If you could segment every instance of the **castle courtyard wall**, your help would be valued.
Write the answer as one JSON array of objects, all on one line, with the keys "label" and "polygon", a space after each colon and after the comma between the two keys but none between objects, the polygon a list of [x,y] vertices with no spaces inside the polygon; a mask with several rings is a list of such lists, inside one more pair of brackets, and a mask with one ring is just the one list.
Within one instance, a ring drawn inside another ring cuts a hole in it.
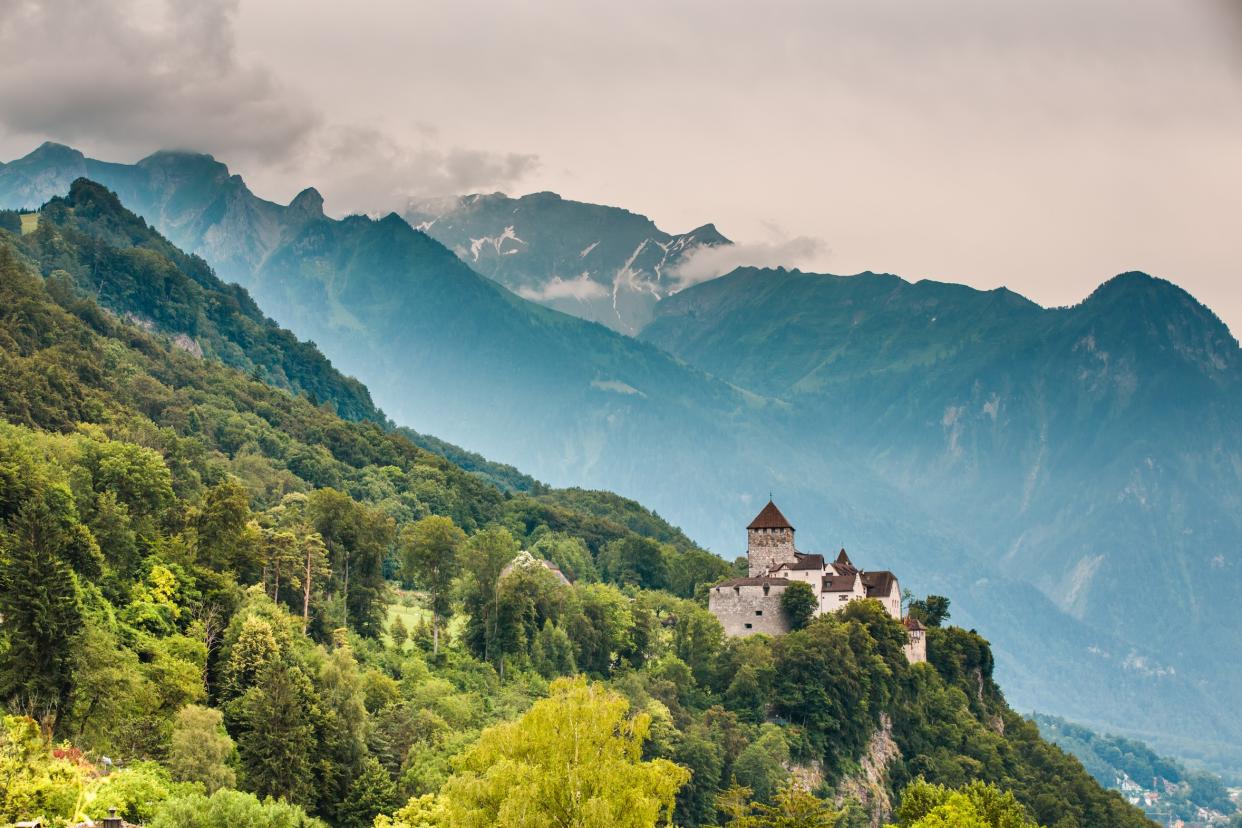
[{"label": "castle courtyard wall", "polygon": [[768,585],[766,595],[764,586],[752,585],[713,587],[709,593],[709,608],[719,620],[726,635],[731,637],[746,636],[761,633],[776,635],[787,633],[789,628],[780,605],[785,585]]}]

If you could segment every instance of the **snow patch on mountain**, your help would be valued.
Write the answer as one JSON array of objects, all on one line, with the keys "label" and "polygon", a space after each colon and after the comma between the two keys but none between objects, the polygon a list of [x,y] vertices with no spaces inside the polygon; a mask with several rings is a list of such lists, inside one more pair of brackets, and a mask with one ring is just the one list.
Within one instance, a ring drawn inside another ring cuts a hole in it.
[{"label": "snow patch on mountain", "polygon": [[504,229],[503,233],[496,237],[486,236],[470,239],[470,250],[473,261],[478,263],[480,252],[486,247],[490,246],[497,255],[504,255],[519,252],[517,248],[511,248],[507,250],[502,250],[506,241],[512,241],[522,245],[527,245],[525,241],[517,236],[514,225],[509,225]]}]

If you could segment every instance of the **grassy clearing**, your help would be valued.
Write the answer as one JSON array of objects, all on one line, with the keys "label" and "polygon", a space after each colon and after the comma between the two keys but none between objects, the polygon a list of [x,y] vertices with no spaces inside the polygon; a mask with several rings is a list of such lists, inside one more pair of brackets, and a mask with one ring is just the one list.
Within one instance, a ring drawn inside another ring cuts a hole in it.
[{"label": "grassy clearing", "polygon": [[27,214],[21,214],[21,235],[26,235],[33,232],[37,229],[39,221],[39,213],[29,213]]},{"label": "grassy clearing", "polygon": [[[427,624],[431,624],[431,614],[425,605],[425,596],[422,592],[405,590],[393,587],[394,600],[389,606],[382,641],[387,646],[391,646],[392,642],[387,630],[398,615],[411,634],[421,621],[425,620]],[[456,639],[464,629],[465,617],[460,614],[449,619],[442,632],[442,636],[446,633],[451,638]],[[413,644],[407,643],[405,647],[409,648]]]}]

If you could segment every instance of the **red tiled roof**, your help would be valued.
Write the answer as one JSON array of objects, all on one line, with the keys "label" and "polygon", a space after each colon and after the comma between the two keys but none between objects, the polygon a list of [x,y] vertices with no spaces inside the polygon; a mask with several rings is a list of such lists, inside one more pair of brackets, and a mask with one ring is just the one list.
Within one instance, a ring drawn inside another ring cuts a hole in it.
[{"label": "red tiled roof", "polygon": [[822,580],[822,592],[853,592],[856,575],[852,573],[842,575],[825,575]]},{"label": "red tiled roof", "polygon": [[791,570],[822,570],[824,567],[824,559],[822,555],[812,554],[795,553],[796,558],[795,563],[784,565],[784,568]]},{"label": "red tiled roof", "polygon": [[903,623],[906,629],[913,631],[919,631],[925,629],[924,625],[915,618],[907,615],[903,620]]},{"label": "red tiled roof", "polygon": [[853,567],[852,562],[848,556],[845,549],[842,548],[834,562],[839,565],[843,564]]},{"label": "red tiled roof", "polygon": [[792,529],[794,528],[771,500],[768,503],[748,526],[747,530],[762,529]]},{"label": "red tiled roof", "polygon": [[877,571],[875,572],[864,572],[861,577],[868,597],[886,597],[891,595],[896,579],[891,571]]}]

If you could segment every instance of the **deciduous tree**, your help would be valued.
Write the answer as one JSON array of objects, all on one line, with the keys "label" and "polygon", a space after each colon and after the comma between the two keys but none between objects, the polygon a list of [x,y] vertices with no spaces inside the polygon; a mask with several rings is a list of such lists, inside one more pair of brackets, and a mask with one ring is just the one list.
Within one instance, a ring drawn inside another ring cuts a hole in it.
[{"label": "deciduous tree", "polygon": [[483,660],[491,662],[499,659],[498,643],[499,583],[504,567],[518,554],[518,545],[509,531],[501,527],[485,529],[471,537],[462,548],[463,576],[463,597],[465,606],[470,615],[466,630],[466,640]]},{"label": "deciduous tree", "polygon": [[451,611],[450,587],[460,568],[458,553],[466,538],[465,533],[448,517],[432,515],[404,527],[401,533],[399,544],[403,577],[427,592],[432,616],[433,653],[438,653],[440,621]]},{"label": "deciduous tree", "polygon": [[801,581],[793,581],[782,593],[780,603],[782,611],[791,629],[796,630],[804,628],[813,617],[818,605],[818,601],[813,589],[809,584]]},{"label": "deciduous tree", "polygon": [[176,718],[170,742],[167,764],[174,777],[180,781],[201,783],[208,793],[233,786],[236,781],[234,770],[229,763],[235,752],[234,742],[224,729],[222,714],[218,710],[191,704],[181,709]]},{"label": "deciduous tree", "polygon": [[552,684],[550,698],[538,702],[517,721],[490,728],[461,759],[459,772],[447,781],[441,793],[447,825],[469,825],[477,828],[556,825],[584,828],[651,828],[659,823],[670,824],[676,793],[689,779],[688,771],[664,759],[642,760],[642,746],[650,724],[647,714],[629,715],[628,703],[622,696],[583,679],[559,679]]},{"label": "deciduous tree", "polygon": [[927,626],[932,627],[938,627],[950,617],[949,607],[951,602],[947,597],[936,595],[929,595],[925,598],[911,601],[908,606],[910,616],[917,619]]},{"label": "deciduous tree", "polygon": [[1036,824],[1010,792],[1001,790],[993,785],[976,781],[958,789],[926,783],[921,777],[903,789],[901,802],[896,812],[898,828],[1034,828]]}]

